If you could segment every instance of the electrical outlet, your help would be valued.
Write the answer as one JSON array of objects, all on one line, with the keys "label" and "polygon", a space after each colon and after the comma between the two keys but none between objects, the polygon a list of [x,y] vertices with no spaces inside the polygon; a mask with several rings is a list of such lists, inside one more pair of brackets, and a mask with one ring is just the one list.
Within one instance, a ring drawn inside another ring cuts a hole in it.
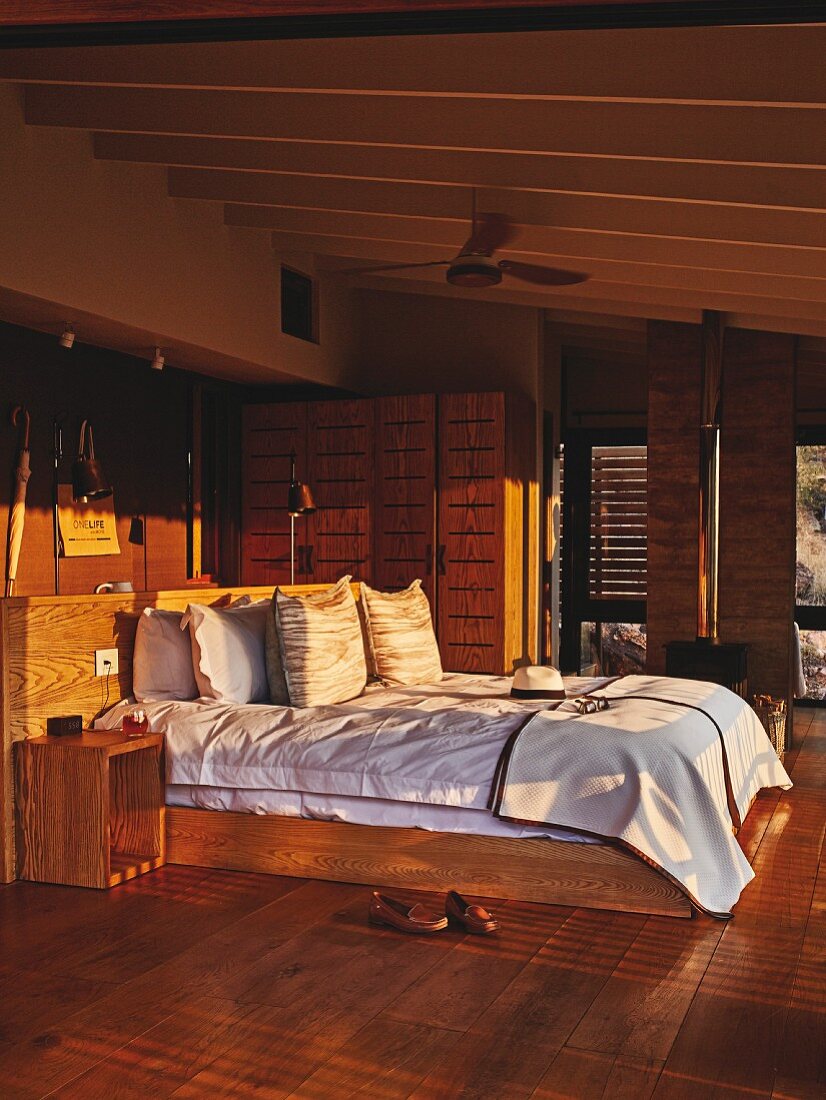
[{"label": "electrical outlet", "polygon": [[117,674],[119,670],[118,655],[118,651],[116,647],[111,649],[99,649],[94,651],[95,663],[95,676],[98,677]]}]

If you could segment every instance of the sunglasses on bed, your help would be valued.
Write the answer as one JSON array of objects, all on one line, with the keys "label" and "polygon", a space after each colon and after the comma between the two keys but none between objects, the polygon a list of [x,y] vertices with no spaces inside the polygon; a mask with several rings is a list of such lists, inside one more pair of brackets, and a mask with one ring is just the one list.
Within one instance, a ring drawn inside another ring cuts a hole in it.
[{"label": "sunglasses on bed", "polygon": [[582,715],[592,713],[609,709],[609,700],[604,696],[591,696],[589,697],[580,697],[573,700],[579,714]]}]

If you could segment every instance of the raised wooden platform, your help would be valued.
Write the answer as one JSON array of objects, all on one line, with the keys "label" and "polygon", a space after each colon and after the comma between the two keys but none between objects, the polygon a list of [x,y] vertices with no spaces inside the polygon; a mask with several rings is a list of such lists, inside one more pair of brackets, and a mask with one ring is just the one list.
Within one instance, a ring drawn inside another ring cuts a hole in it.
[{"label": "raised wooden platform", "polygon": [[429,832],[421,829],[386,828],[336,822],[176,808],[167,809],[167,860],[176,863],[418,890],[459,892],[501,898],[691,918],[693,907],[681,889],[641,859],[609,844],[584,844],[545,839],[530,840]]}]

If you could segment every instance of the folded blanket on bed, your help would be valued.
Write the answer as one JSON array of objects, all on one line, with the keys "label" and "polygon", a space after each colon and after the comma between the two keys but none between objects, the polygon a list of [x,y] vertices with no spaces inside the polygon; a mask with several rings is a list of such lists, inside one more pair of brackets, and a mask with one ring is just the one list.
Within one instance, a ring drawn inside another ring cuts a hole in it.
[{"label": "folded blanket on bed", "polygon": [[787,789],[792,785],[756,715],[744,701],[725,688],[702,682],[630,675],[604,689],[611,709],[580,716],[571,702],[532,717],[511,738],[503,751],[492,794],[492,809],[499,817],[527,824],[553,824],[619,840],[676,879],[699,906],[716,915],[727,915],[754,874],[733,833],[760,788],[778,786]]}]

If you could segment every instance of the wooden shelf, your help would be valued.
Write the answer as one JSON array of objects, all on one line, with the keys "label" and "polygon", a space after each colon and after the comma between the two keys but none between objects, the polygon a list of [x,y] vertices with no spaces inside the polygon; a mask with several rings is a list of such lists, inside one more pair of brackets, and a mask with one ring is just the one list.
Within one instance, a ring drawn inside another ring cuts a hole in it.
[{"label": "wooden shelf", "polygon": [[158,733],[129,738],[120,731],[85,731],[79,735],[58,738],[43,736],[23,741],[16,746],[16,821],[20,879],[105,889],[151,871],[166,862],[163,763],[163,736]]}]

